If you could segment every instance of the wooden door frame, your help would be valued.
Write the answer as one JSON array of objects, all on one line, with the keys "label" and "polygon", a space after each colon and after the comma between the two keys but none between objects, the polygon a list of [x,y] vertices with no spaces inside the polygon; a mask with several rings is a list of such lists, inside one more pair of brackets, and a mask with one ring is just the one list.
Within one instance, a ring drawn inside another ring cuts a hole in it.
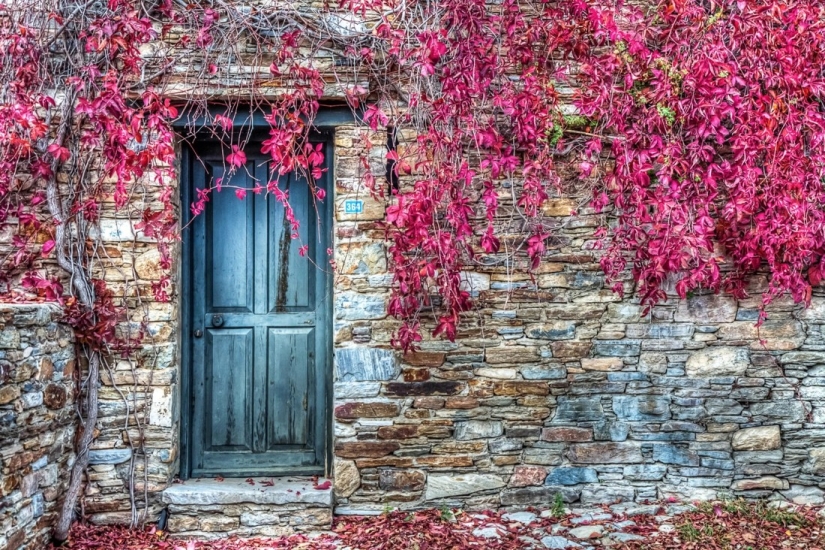
[{"label": "wooden door frame", "polygon": [[[192,230],[190,222],[192,217],[189,207],[193,199],[191,164],[194,154],[192,146],[182,142],[180,152],[179,189],[181,204],[180,222],[182,227],[180,253],[180,284],[177,292],[179,307],[179,346],[180,373],[179,412],[180,417],[178,439],[180,455],[179,474],[180,479],[189,479],[192,468],[191,449],[192,445],[191,418],[193,414],[192,379],[193,302],[192,297],[193,263]],[[324,150],[328,163],[328,170],[324,178],[327,206],[324,210],[320,224],[326,224],[330,246],[334,246],[335,174],[334,128],[338,125],[354,122],[354,114],[348,109],[335,108],[322,111],[316,120],[311,138],[325,142]],[[326,282],[328,307],[324,308],[323,321],[316,326],[325,333],[328,362],[325,372],[327,382],[324,402],[319,404],[319,412],[325,416],[324,459],[323,469],[326,476],[331,474],[333,443],[333,348],[334,290],[333,277],[328,276]],[[269,126],[261,115],[244,114],[236,117],[239,123],[235,125],[236,131],[249,130],[249,123],[255,132],[268,130]],[[193,117],[187,118],[185,114],[174,124],[178,128],[202,127],[203,121]],[[216,112],[221,112],[221,105],[213,106]],[[209,139],[206,133],[204,141],[215,141]]]}]

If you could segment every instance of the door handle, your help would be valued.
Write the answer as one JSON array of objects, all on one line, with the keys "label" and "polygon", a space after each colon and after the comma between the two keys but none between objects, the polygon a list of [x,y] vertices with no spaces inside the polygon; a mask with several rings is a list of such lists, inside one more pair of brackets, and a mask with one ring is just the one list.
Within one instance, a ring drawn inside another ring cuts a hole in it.
[{"label": "door handle", "polygon": [[194,337],[197,338],[201,338],[203,335],[203,331],[200,329],[198,329],[194,331]]},{"label": "door handle", "polygon": [[214,314],[216,315],[212,315],[211,322],[213,327],[219,327],[223,325],[224,321],[222,315]]}]

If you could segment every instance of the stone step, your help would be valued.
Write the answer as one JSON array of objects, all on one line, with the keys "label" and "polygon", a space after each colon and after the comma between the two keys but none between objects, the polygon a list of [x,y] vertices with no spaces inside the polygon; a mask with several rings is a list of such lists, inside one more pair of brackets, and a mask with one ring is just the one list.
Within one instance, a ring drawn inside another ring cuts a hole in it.
[{"label": "stone step", "polygon": [[[167,529],[172,535],[211,538],[218,536],[285,536],[298,532],[331,529],[333,500],[332,489],[315,489],[316,482],[309,478],[294,477],[274,478],[255,478],[195,479],[172,485],[163,492],[162,500],[168,506],[169,516]],[[327,480],[319,479],[316,484],[323,485]]]}]

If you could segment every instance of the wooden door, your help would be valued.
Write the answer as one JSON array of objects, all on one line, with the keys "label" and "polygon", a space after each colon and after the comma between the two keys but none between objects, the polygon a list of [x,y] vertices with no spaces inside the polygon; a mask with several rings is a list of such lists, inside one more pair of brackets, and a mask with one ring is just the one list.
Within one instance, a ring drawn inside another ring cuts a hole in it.
[{"label": "wooden door", "polygon": [[[305,180],[297,174],[273,175],[267,156],[260,153],[260,142],[246,147],[247,164],[227,176],[219,144],[205,142],[186,152],[183,159],[184,203],[188,209],[197,192],[221,178],[222,191],[212,190],[204,212],[190,220],[184,233],[185,275],[184,361],[188,362],[188,378],[183,385],[184,425],[186,446],[184,474],[191,477],[316,474],[325,474],[330,422],[328,417],[331,364],[330,312],[331,298],[328,246],[331,224],[327,202],[314,201]],[[236,197],[237,188],[252,189],[257,183],[265,187],[270,178],[278,178],[279,188],[289,193],[289,202],[300,225],[295,239],[284,207],[272,194],[247,191],[245,198]],[[298,251],[303,245],[309,247],[303,257]],[[327,187],[328,173],[318,186]]]}]

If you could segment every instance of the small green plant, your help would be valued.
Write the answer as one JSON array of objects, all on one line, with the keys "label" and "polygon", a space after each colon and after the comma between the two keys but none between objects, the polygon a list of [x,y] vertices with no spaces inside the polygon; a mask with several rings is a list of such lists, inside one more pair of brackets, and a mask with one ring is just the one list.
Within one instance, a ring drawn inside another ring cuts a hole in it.
[{"label": "small green plant", "polygon": [[699,539],[700,535],[700,531],[692,524],[687,522],[682,524],[678,528],[681,539],[685,542],[694,542]]},{"label": "small green plant", "polygon": [[563,498],[561,493],[556,493],[553,504],[550,510],[552,516],[558,518],[565,517],[565,507]]},{"label": "small green plant", "polygon": [[669,126],[674,126],[676,119],[676,115],[675,111],[671,108],[657,103],[657,111],[661,118],[667,122]]},{"label": "small green plant", "polygon": [[442,505],[440,509],[440,517],[442,521],[453,522],[455,515],[452,510],[445,505]]},{"label": "small green plant", "polygon": [[392,513],[395,509],[396,508],[392,506],[388,503],[385,503],[383,507],[382,514],[384,515],[388,515]]}]

